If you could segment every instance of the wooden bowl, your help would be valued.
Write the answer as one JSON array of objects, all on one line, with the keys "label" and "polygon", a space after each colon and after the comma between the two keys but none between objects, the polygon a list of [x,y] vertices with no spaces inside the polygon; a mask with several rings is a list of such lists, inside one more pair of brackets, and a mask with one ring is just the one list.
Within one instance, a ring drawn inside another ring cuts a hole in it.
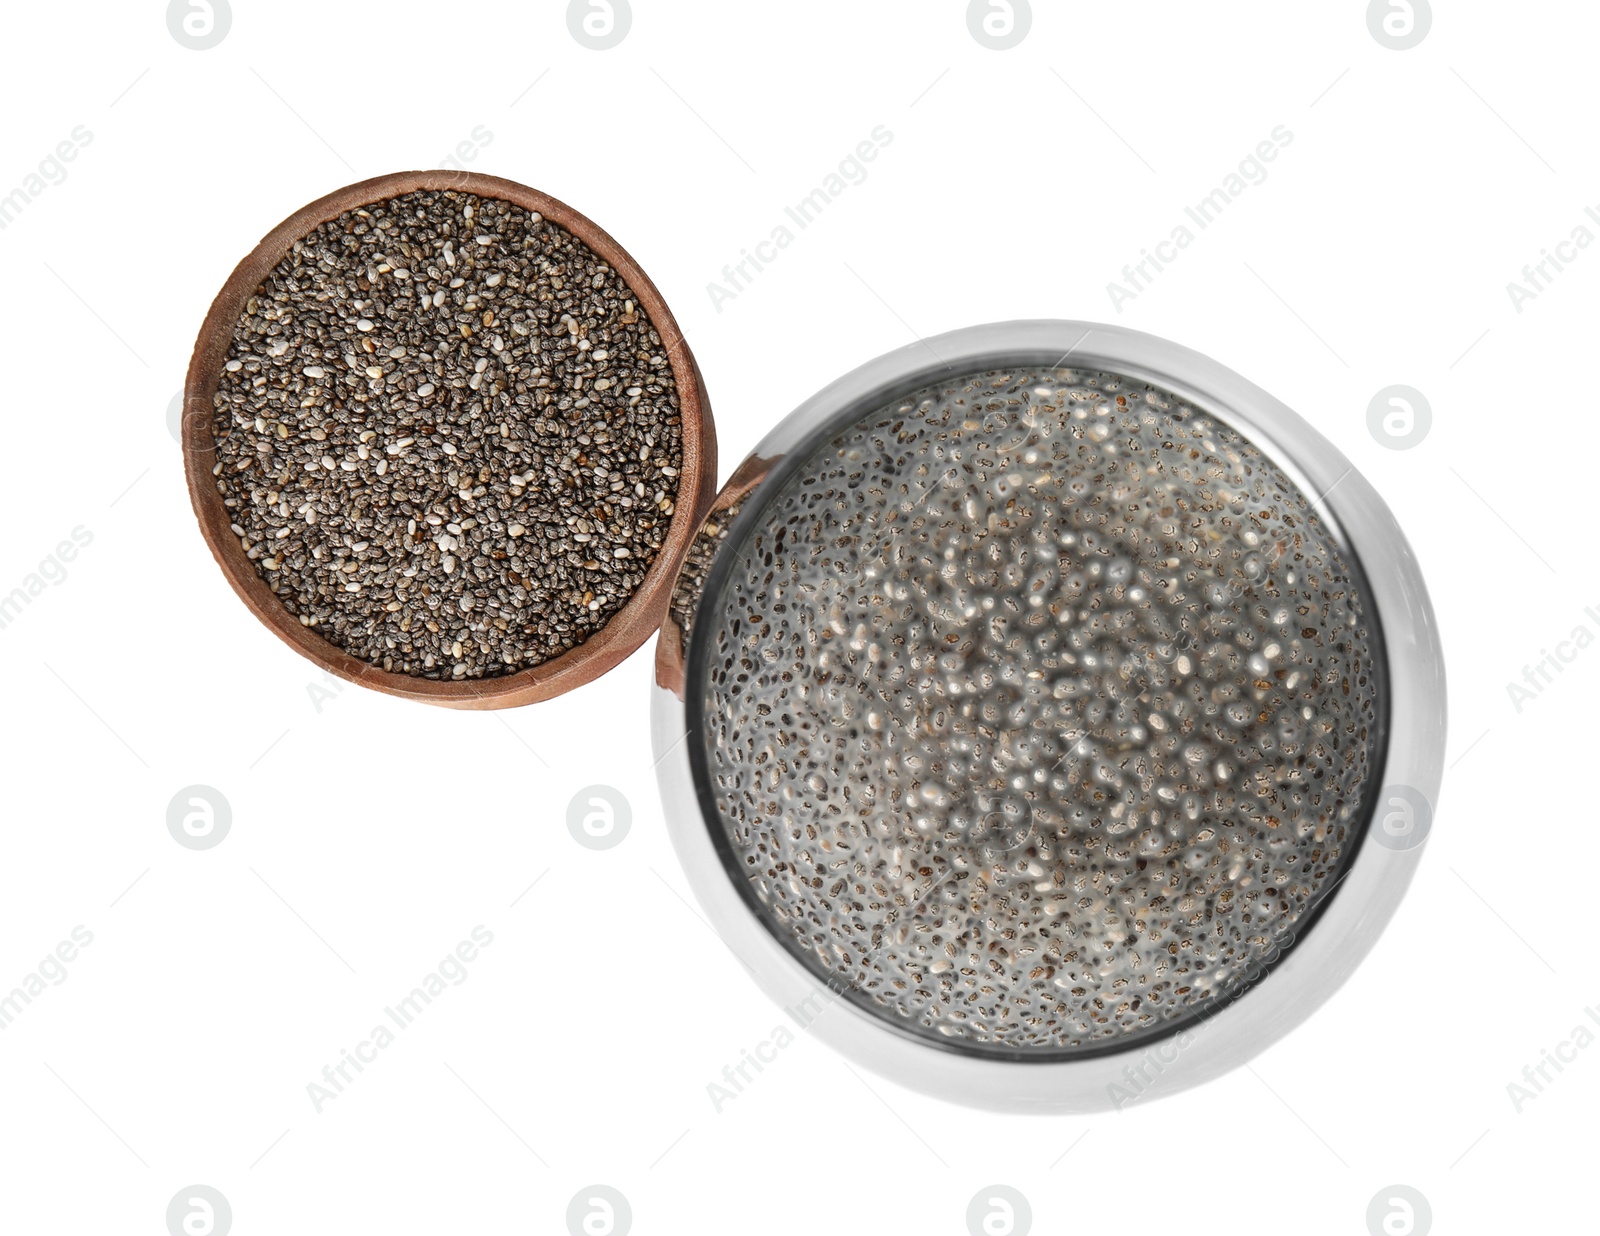
[{"label": "wooden bowl", "polygon": [[[196,342],[185,384],[182,441],[188,488],[201,531],[229,583],[253,614],[279,637],[324,670],[356,684],[401,697],[452,708],[485,709],[515,707],[551,698],[597,678],[633,653],[663,622],[679,568],[714,494],[716,469],[715,430],[700,371],[660,292],[627,251],[595,223],[562,202],[521,184],[482,174],[445,171],[417,171],[392,174],[349,185],[302,208],[272,230],[234,270],[211,305]],[[538,665],[502,677],[473,680],[434,680],[390,672],[351,656],[299,621],[279,600],[242,549],[215,483],[214,398],[236,325],[249,298],[300,238],[347,211],[412,192],[448,190],[506,201],[539,214],[573,234],[623,278],[666,347],[678,395],[682,448],[678,495],[666,537],[642,584],[607,623],[582,643]]]}]

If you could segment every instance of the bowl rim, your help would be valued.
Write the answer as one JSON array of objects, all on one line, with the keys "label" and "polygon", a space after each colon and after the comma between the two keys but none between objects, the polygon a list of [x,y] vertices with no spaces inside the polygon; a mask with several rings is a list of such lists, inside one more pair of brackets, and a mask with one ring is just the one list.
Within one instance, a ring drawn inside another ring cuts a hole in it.
[{"label": "bowl rim", "polygon": [[[1377,827],[1365,827],[1336,894],[1324,896],[1312,921],[1263,974],[1202,1018],[1167,1034],[1069,1059],[1023,1060],[964,1053],[912,1036],[857,1006],[798,960],[753,913],[727,872],[697,792],[684,692],[663,675],[652,690],[652,734],[669,832],[693,890],[724,941],[765,990],[787,1009],[816,1009],[807,1026],[849,1058],[893,1080],[967,1105],[1007,1111],[1087,1112],[1111,1109],[1202,1083],[1242,1064],[1311,1015],[1348,978],[1395,911],[1420,860],[1426,827],[1412,848],[1393,849]],[[814,395],[774,429],[752,452],[766,460],[781,458],[848,411],[943,378],[1026,362],[1107,371],[1155,384],[1236,429],[1270,457],[1318,506],[1332,535],[1364,579],[1381,641],[1378,657],[1387,673],[1388,727],[1378,757],[1378,802],[1398,785],[1422,795],[1430,827],[1444,762],[1445,684],[1441,644],[1419,566],[1386,504],[1337,449],[1288,407],[1229,369],[1181,345],[1121,327],[1072,321],[1015,321],[969,327],[907,346],[870,361]],[[764,504],[759,488],[740,515]],[[768,472],[780,484],[786,470],[775,464]]]},{"label": "bowl rim", "polygon": [[[717,435],[698,364],[660,291],[630,254],[597,224],[560,200],[523,184],[484,173],[428,170],[393,173],[346,185],[298,209],[273,229],[239,262],[214,299],[197,336],[184,387],[181,441],[190,499],[204,539],[232,589],[265,627],[322,669],[343,679],[391,695],[452,708],[476,710],[516,707],[552,698],[601,676],[637,650],[662,623],[679,568],[715,490]],[[250,297],[296,243],[321,224],[352,210],[416,191],[452,191],[511,202],[566,229],[621,275],[663,343],[677,388],[682,445],[678,495],[665,539],[639,587],[599,631],[559,656],[512,674],[475,680],[434,680],[387,671],[351,655],[305,625],[278,600],[240,545],[212,476],[217,457],[212,422],[214,398],[235,325]]]}]

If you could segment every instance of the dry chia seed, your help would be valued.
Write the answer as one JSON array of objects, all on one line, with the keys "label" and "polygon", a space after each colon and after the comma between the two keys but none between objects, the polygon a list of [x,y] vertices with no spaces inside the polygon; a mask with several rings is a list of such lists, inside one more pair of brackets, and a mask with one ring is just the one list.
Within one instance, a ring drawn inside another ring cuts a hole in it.
[{"label": "dry chia seed", "polygon": [[537,665],[573,648],[602,628],[638,588],[667,535],[677,495],[682,446],[678,397],[665,345],[620,275],[568,231],[512,203],[458,192],[416,192],[344,213],[299,241],[251,297],[237,325],[215,398],[216,482],[242,547],[285,607],[332,644],[391,672],[432,679],[497,677]]}]

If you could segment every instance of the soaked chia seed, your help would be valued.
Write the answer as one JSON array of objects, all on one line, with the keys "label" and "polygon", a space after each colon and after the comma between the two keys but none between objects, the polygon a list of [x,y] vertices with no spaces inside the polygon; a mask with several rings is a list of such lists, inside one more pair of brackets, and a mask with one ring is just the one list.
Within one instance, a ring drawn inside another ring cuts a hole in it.
[{"label": "soaked chia seed", "polygon": [[691,660],[700,721],[690,725],[718,829],[752,908],[813,974],[899,1028],[983,1053],[1070,1055],[1178,1027],[1259,979],[1338,881],[1370,809],[1384,711],[1371,608],[1329,528],[1291,478],[1237,431],[1167,393],[1111,374],[1062,369],[1009,369],[942,382],[874,411],[815,448],[721,551],[728,568],[698,609]]},{"label": "soaked chia seed", "polygon": [[666,537],[676,501],[682,444],[678,398],[665,345],[621,276],[566,230],[510,202],[458,192],[420,191],[345,213],[298,241],[251,298],[237,324],[215,399],[216,482],[242,547],[284,606],[324,638],[359,659],[399,674],[435,679],[496,677],[539,665],[599,632],[639,587]]}]

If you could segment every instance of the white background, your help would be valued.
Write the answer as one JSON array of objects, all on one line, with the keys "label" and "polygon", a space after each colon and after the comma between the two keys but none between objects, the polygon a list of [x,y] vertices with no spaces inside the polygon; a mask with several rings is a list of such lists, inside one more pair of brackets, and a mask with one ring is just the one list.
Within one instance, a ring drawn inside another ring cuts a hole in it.
[{"label": "white background", "polygon": [[[635,0],[632,33],[610,52],[578,46],[559,3],[243,3],[214,50],[182,48],[150,2],[9,8],[0,194],[20,184],[78,124],[93,141],[0,235],[5,481],[0,593],[20,584],[80,524],[94,540],[0,636],[8,680],[0,993],[82,924],[95,940],[0,1036],[7,1231],[161,1233],[172,1194],[199,1181],[228,1196],[237,1232],[562,1232],[573,1193],[601,1181],[628,1196],[637,1232],[963,1232],[974,1192],[1004,1182],[1031,1199],[1036,1233],[1180,1224],[1194,1232],[1365,1233],[1368,1200],[1395,1182],[1422,1190],[1440,1233],[1577,1230],[1591,1193],[1600,1050],[1584,1049],[1519,1115],[1505,1088],[1600,1004],[1594,949],[1594,703],[1600,649],[1588,649],[1519,713],[1505,686],[1600,606],[1592,564],[1595,249],[1517,313],[1505,286],[1600,204],[1591,86],[1600,12],[1585,4],[1443,4],[1420,47],[1392,52],[1368,34],[1364,3],[1037,3],[1028,39],[999,53],[969,36],[963,2],[675,5]],[[303,203],[360,177],[439,163],[479,125],[493,136],[466,166],[536,185],[591,215],[632,251],[672,304],[707,377],[726,475],[769,426],[826,381],[917,336],[1010,316],[1111,320],[1185,343],[1244,373],[1305,415],[1377,485],[1414,544],[1433,592],[1451,673],[1449,767],[1424,865],[1390,929],[1351,983],[1247,1070],[1121,1116],[1015,1119],[963,1110],[861,1073],[804,1035],[719,1115],[705,1087],[782,1019],[692,911],[661,819],[646,728],[652,646],[577,695],[506,714],[454,714],[349,688],[314,707],[316,672],[254,621],[226,586],[198,535],[166,416],[210,297],[261,235]],[[318,1115],[305,1088],[480,923],[495,940],[447,993]],[[894,136],[869,173],[720,313],[705,289],[880,124]],[[1197,242],[1118,315],[1105,289],[1280,124],[1294,142]],[[633,804],[632,832],[608,852],[581,849],[564,825],[568,799],[591,782],[616,786]],[[184,850],[165,828],[168,800],[194,782],[217,787],[232,805],[232,830],[215,850]],[[1367,402],[1391,382],[1426,393],[1434,427],[1414,450],[1387,450],[1367,432]]]}]

